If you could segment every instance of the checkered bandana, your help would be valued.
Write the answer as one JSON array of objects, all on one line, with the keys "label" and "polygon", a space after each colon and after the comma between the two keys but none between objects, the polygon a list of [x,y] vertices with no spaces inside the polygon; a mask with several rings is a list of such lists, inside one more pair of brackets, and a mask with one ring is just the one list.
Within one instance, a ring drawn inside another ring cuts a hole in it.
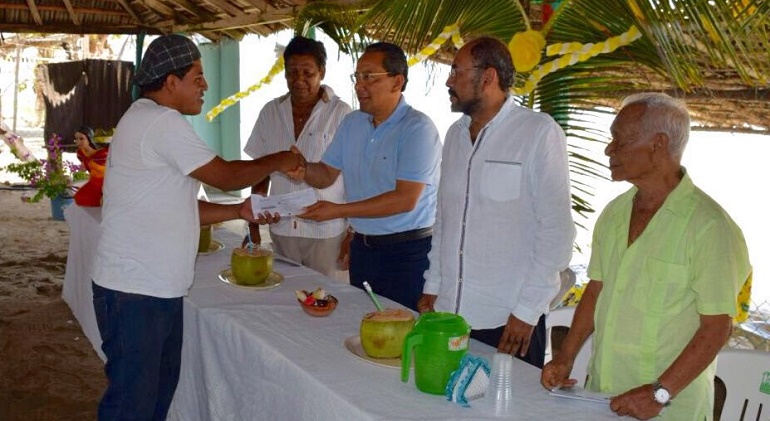
[{"label": "checkered bandana", "polygon": [[183,68],[190,65],[201,57],[199,50],[191,40],[181,35],[171,34],[162,36],[154,40],[149,46],[134,77],[134,83],[142,87],[147,86],[159,80],[175,70]]}]

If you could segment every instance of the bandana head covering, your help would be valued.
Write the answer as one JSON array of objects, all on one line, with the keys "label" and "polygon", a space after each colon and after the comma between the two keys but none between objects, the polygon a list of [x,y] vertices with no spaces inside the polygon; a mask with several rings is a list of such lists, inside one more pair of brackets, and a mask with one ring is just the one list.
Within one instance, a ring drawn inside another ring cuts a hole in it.
[{"label": "bandana head covering", "polygon": [[134,83],[141,87],[148,86],[169,74],[173,71],[186,67],[192,64],[201,57],[199,50],[193,42],[187,37],[180,35],[173,34],[162,36],[154,40],[149,46],[134,77]]}]

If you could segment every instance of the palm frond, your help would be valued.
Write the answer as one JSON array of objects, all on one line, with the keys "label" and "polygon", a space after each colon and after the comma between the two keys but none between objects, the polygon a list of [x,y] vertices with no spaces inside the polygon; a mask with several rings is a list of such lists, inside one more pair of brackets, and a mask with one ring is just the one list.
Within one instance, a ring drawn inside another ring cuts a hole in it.
[{"label": "palm frond", "polygon": [[353,5],[344,5],[320,1],[308,3],[306,7],[302,8],[294,20],[294,33],[302,33],[305,27],[315,27],[321,29],[326,34],[339,46],[341,51],[356,57],[367,40],[364,32],[356,30],[358,19],[372,2],[360,2]]},{"label": "palm frond", "polygon": [[[565,42],[600,43],[635,26],[642,32],[643,37],[613,52],[599,55],[549,74],[540,81],[535,91],[526,97],[516,98],[519,103],[551,114],[567,133],[573,191],[573,210],[582,215],[592,212],[590,179],[605,177],[606,171],[601,161],[585,153],[593,142],[607,143],[607,127],[597,127],[596,117],[612,113],[611,108],[620,97],[634,91],[660,89],[661,85],[674,87],[685,93],[695,90],[712,89],[711,81],[727,76],[738,76],[747,87],[766,87],[770,80],[770,2],[762,0],[562,0],[561,5],[543,30],[548,45]],[[515,33],[527,29],[528,13],[517,0],[486,0],[482,3],[451,0],[381,0],[372,4],[369,10],[358,17],[353,31],[374,38],[394,42],[410,53],[417,52],[439,34],[445,26],[458,22],[463,38],[468,39],[482,34],[494,36],[507,43]],[[529,74],[518,74],[515,86],[523,86]],[[445,48],[442,52],[452,54],[452,48]],[[542,64],[554,58],[543,57]]]}]

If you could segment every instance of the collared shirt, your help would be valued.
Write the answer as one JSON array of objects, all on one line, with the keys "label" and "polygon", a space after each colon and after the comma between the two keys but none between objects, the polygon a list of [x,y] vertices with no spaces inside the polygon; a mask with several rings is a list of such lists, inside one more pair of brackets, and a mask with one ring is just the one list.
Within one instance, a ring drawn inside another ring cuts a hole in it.
[{"label": "collared shirt", "polygon": [[372,115],[357,110],[345,117],[338,129],[335,138],[321,160],[328,165],[340,170],[344,178],[347,202],[358,202],[396,189],[396,180],[403,180],[424,183],[424,188],[416,206],[412,211],[378,218],[349,218],[350,224],[357,232],[368,235],[379,235],[395,233],[432,226],[435,218],[436,194],[439,179],[441,143],[436,127],[430,118],[408,105],[402,97],[397,107],[389,117],[377,127],[373,126]]},{"label": "collared shirt", "polygon": [[569,265],[575,233],[571,212],[570,188],[565,135],[551,116],[514,105],[513,97],[508,99],[498,113],[480,132],[475,143],[471,143],[469,128],[470,118],[464,115],[448,129],[442,159],[442,177],[439,189],[437,215],[424,293],[438,295],[434,308],[440,311],[459,312],[475,330],[504,326],[510,313],[528,323],[535,325],[559,289],[559,272]]},{"label": "collared shirt", "polygon": [[[295,140],[290,94],[286,94],[267,103],[260,113],[243,151],[253,159],[277,152],[288,150],[293,144],[300,150],[308,161],[314,162],[320,160],[324,152],[332,140],[340,122],[351,110],[350,106],[339,98],[329,86],[322,85],[323,96],[313,109],[299,137]],[[285,217],[278,223],[269,225],[271,232],[285,236],[311,238],[329,238],[337,236],[343,232],[348,224],[342,218],[321,222],[317,222],[297,217]],[[283,194],[313,188],[304,182],[295,182],[282,173],[276,172],[271,174],[270,195]],[[343,181],[341,177],[330,186],[324,189],[316,189],[317,199],[338,203],[345,203]]]},{"label": "collared shirt", "polygon": [[[628,247],[628,237],[633,198],[638,190],[634,187],[608,204],[595,225],[591,257],[588,274],[591,279],[602,282],[602,290],[597,301],[594,319],[595,326],[592,361],[589,368],[589,388],[615,394],[655,381],[677,358],[699,328],[700,315],[735,315],[737,294],[750,271],[747,248],[741,230],[717,203],[693,184],[687,173],[670,194],[639,237]],[[696,379],[681,392],[663,412],[663,420],[711,420],[713,403],[713,380],[716,366],[713,361]]]}]

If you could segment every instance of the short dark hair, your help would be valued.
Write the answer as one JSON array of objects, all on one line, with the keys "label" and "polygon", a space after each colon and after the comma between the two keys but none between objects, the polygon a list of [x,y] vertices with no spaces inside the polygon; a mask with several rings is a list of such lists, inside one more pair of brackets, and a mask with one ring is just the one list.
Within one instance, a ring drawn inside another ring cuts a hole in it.
[{"label": "short dark hair", "polygon": [[390,76],[403,75],[404,79],[404,82],[401,89],[402,93],[405,89],[408,81],[408,68],[406,56],[403,50],[395,44],[384,42],[379,42],[368,45],[364,52],[380,52],[384,54],[383,66]]},{"label": "short dark hair", "polygon": [[181,68],[173,70],[164,76],[148,85],[144,86],[140,86],[141,91],[142,95],[153,92],[159,91],[162,87],[167,77],[172,74],[176,76],[180,79],[183,79],[188,72],[193,68],[193,64]]},{"label": "short dark hair", "polygon": [[498,39],[487,36],[483,36],[471,41],[470,53],[473,58],[474,65],[484,69],[493,68],[497,71],[499,83],[499,87],[506,93],[513,84],[515,73],[511,56],[509,51],[506,45]]},{"label": "short dark hair", "polygon": [[288,60],[291,56],[300,55],[309,55],[315,58],[316,62],[321,69],[326,66],[327,54],[323,43],[312,39],[301,36],[295,36],[286,47],[283,53],[284,62],[288,62]]}]

